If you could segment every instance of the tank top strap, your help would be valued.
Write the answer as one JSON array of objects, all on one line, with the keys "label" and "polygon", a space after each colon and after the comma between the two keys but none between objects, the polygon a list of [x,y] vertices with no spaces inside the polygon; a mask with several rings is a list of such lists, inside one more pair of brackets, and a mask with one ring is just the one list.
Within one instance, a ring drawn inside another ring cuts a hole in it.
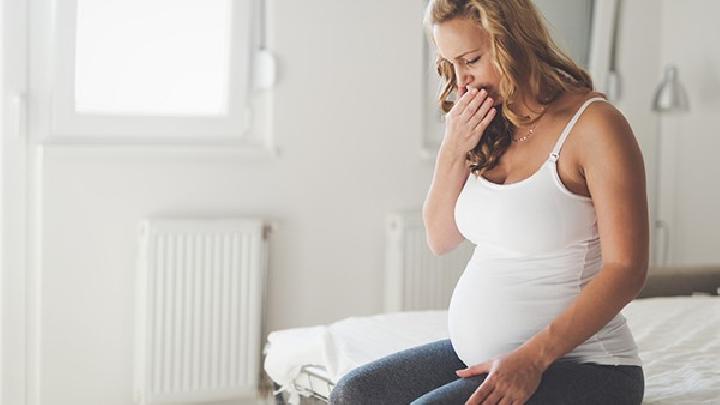
[{"label": "tank top strap", "polygon": [[593,101],[599,100],[607,102],[607,100],[601,97],[594,97],[585,101],[571,119],[565,127],[555,145],[552,151],[549,156],[549,160],[555,161],[559,158],[559,154],[562,147],[567,137],[582,113]]}]

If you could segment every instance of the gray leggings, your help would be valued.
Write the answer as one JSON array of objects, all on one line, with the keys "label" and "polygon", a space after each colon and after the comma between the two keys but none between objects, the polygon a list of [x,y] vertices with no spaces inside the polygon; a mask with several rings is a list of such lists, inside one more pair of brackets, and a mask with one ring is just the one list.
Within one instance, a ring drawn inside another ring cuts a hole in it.
[{"label": "gray leggings", "polygon": [[[328,403],[333,404],[410,404],[464,404],[486,377],[488,373],[466,378],[457,376],[454,371],[468,367],[457,356],[448,338],[401,351],[356,368],[352,370],[340,379],[331,393]],[[642,367],[627,365],[617,366],[575,362],[565,359],[553,362],[543,374],[541,382],[536,391],[526,403],[535,405],[590,404],[641,405],[644,394],[644,375]]]}]

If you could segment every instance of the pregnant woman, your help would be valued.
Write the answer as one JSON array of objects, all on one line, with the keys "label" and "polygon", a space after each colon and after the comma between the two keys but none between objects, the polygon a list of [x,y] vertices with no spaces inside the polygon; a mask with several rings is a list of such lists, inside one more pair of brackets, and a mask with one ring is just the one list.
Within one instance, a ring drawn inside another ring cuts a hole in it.
[{"label": "pregnant woman", "polygon": [[436,255],[446,254],[467,238],[477,246],[454,290],[448,311],[449,339],[411,348],[357,368],[342,377],[331,394],[330,404],[641,404],[644,393],[644,374],[635,341],[620,311],[643,287],[648,266],[649,228],[643,157],[626,118],[599,93],[594,92],[591,77],[555,45],[531,0],[430,0],[425,20],[436,47],[438,72],[446,82],[439,101],[446,118],[446,131],[436,159],[434,176],[422,211],[429,246]]}]

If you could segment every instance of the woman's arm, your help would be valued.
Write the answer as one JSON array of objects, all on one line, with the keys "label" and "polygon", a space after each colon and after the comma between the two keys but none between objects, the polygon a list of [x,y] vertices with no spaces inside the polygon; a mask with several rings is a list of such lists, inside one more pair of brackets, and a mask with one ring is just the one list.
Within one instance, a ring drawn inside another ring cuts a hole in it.
[{"label": "woman's arm", "polygon": [[436,255],[442,255],[452,250],[460,244],[464,239],[463,235],[459,232],[454,217],[454,211],[457,199],[470,172],[470,168],[465,164],[465,160],[452,153],[445,152],[442,147],[437,156],[432,182],[422,209],[423,219],[426,230],[427,242],[432,252]]},{"label": "woman's arm", "polygon": [[465,159],[466,153],[476,146],[485,130],[494,118],[496,111],[493,107],[493,99],[489,97],[485,89],[470,88],[466,91],[462,91],[460,96],[446,116],[446,125],[445,134],[437,156],[433,179],[422,210],[428,245],[435,255],[443,255],[458,246],[465,239],[457,227],[454,217],[454,212],[457,199],[470,172]]},{"label": "woman's arm", "polygon": [[545,369],[553,362],[587,340],[617,315],[624,306],[638,295],[645,283],[649,258],[649,225],[644,164],[641,151],[629,125],[624,116],[610,104],[597,102],[596,108],[588,108],[575,127],[581,148],[578,157],[595,207],[602,252],[603,268],[581,291],[567,309],[521,347],[537,359],[538,365]]}]

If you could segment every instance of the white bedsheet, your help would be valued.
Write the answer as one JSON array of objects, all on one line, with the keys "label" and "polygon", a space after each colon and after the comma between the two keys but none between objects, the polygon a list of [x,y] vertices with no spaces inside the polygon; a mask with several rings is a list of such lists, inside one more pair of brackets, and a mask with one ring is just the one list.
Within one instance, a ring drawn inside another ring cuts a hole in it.
[{"label": "white bedsheet", "polygon": [[720,404],[720,297],[669,297],[640,299],[631,302],[624,308],[623,312],[639,347],[639,354],[644,363],[643,368],[646,384],[644,404],[675,404],[679,405],[692,404]]},{"label": "white bedsheet", "polygon": [[[672,405],[697,404],[720,404],[720,297],[696,296],[692,297],[669,297],[638,299],[629,303],[622,311],[637,342],[644,365],[646,386],[644,404]],[[351,369],[404,349],[447,337],[447,311],[415,311],[383,314],[361,317],[349,317],[331,324],[281,330],[270,333],[266,347],[265,370],[272,379],[290,393],[290,403],[297,403],[298,397],[291,384],[303,365],[312,364],[326,367],[330,380],[336,382]]]}]

